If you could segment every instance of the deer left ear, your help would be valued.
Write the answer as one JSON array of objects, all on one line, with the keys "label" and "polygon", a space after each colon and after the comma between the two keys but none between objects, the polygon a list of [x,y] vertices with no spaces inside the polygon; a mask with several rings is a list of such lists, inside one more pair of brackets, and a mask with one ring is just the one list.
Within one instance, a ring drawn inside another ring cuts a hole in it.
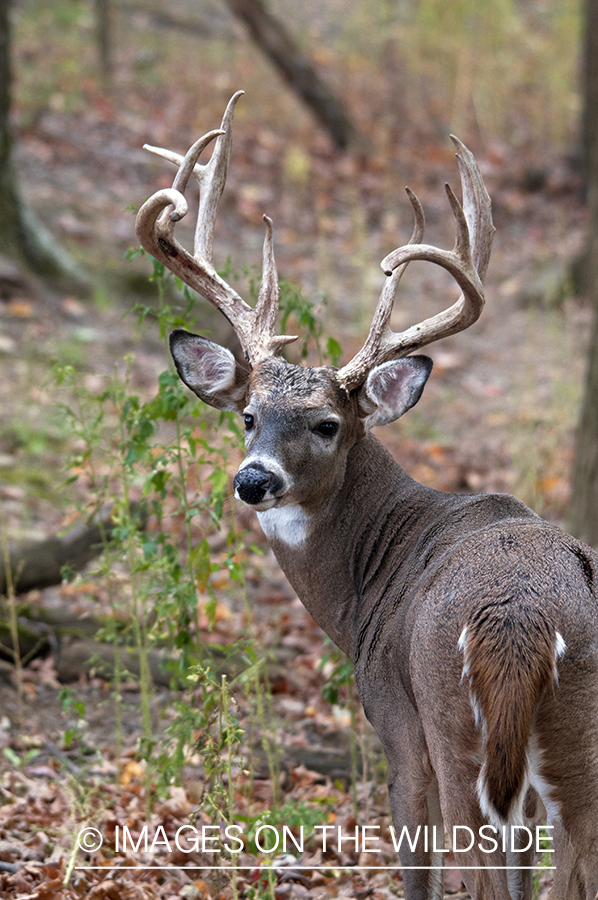
[{"label": "deer left ear", "polygon": [[358,394],[358,402],[363,414],[365,427],[369,430],[373,426],[384,425],[396,420],[418,402],[432,368],[432,361],[429,357],[418,355],[391,361],[380,365],[372,369]]}]

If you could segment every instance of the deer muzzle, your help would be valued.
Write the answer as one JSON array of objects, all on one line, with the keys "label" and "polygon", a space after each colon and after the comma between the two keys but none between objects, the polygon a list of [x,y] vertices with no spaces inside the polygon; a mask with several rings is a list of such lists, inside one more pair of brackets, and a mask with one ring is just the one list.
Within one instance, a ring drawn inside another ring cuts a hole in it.
[{"label": "deer muzzle", "polygon": [[260,463],[256,462],[245,466],[238,471],[234,479],[235,495],[246,504],[255,506],[267,499],[274,499],[284,491],[284,480],[277,474],[269,470]]}]

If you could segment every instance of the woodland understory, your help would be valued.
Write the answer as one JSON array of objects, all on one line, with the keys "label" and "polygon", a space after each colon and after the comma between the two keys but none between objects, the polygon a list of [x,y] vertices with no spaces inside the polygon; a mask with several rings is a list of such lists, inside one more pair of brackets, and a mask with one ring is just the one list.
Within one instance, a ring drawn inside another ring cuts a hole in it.
[{"label": "woodland understory", "polygon": [[[169,368],[166,333],[181,322],[230,343],[232,336],[205,301],[187,296],[144,255],[135,254],[134,212],[153,191],[172,185],[172,168],[141,149],[144,143],[184,152],[200,134],[217,127],[230,94],[244,88],[236,117],[233,157],[216,229],[216,263],[243,296],[251,296],[259,275],[264,212],[271,216],[289,334],[299,328],[307,343],[288,348],[292,360],[349,359],[364,340],[382,282],[379,260],[411,235],[413,213],[402,186],[409,184],[425,206],[428,242],[450,248],[455,230],[443,185],[459,183],[449,132],[457,133],[475,153],[489,191],[497,230],[481,320],[467,331],[427,348],[435,367],[419,406],[379,435],[412,477],[439,490],[512,492],[551,522],[567,527],[571,472],[592,314],[575,271],[584,248],[587,218],[573,136],[577,123],[577,9],[491,3],[479,22],[464,2],[452,20],[431,0],[421,3],[420,18],[378,3],[374,17],[362,2],[341,18],[333,2],[271,5],[308,46],[318,70],[343,100],[362,142],[341,153],[224,8],[181,1],[168,6],[171,18],[205,24],[206,35],[155,23],[156,11],[123,5],[115,15],[114,71],[108,84],[98,72],[91,3],[56,3],[18,3],[15,18],[14,152],[23,198],[87,273],[92,287],[87,295],[50,289],[0,258],[0,522],[5,568],[11,548],[33,545],[95,519],[102,553],[62,574],[62,582],[21,592],[4,583],[0,623],[0,808],[0,895],[30,900],[60,898],[262,900],[402,897],[402,879],[391,836],[384,762],[376,736],[362,714],[348,664],[309,617],[284,579],[253,516],[233,501],[231,483],[242,454],[239,425],[192,400]],[[392,320],[397,331],[436,312],[455,295],[451,280],[433,267],[413,263],[403,279]],[[245,840],[233,853],[176,849],[173,836],[185,825],[223,829],[236,822]],[[327,824],[353,835],[356,826],[377,826],[378,853],[372,857],[361,839],[322,851],[318,828]],[[260,848],[260,827],[310,834],[303,851]],[[444,893],[465,897],[454,854],[448,853]],[[88,826],[101,832],[103,847],[78,849],[77,835]],[[537,875],[537,897],[548,896],[550,870]],[[118,849],[124,825],[140,846]],[[179,239],[190,243],[193,224],[184,220]],[[19,636],[19,665],[10,650]]]}]

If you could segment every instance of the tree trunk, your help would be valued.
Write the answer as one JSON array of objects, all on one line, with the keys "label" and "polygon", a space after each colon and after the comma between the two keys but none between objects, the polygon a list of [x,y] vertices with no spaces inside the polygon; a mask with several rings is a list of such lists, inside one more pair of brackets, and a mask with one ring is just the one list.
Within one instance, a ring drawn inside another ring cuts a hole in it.
[{"label": "tree trunk", "polygon": [[[18,640],[21,658],[27,663],[33,658],[44,657],[50,653],[54,655],[57,675],[61,683],[76,680],[84,673],[93,670],[107,678],[113,678],[115,661],[113,644],[96,640],[95,635],[111,621],[114,627],[115,621],[109,616],[82,615],[70,605],[45,607],[36,602],[19,603]],[[147,659],[152,679],[158,685],[167,686],[171,684],[178,654],[175,649],[160,646],[148,648]],[[242,651],[232,653],[214,645],[204,648],[211,664],[219,677],[224,674],[232,681],[248,666]],[[10,679],[14,658],[6,605],[0,599],[0,661],[10,661],[0,666],[0,681]],[[292,648],[281,646],[275,647],[266,665],[266,674],[271,683],[284,679],[289,666],[293,664],[298,651]],[[131,621],[124,619],[117,623],[122,632],[119,647],[121,662],[135,677],[140,673],[139,657],[137,649],[127,644],[126,635],[131,639]]]},{"label": "tree trunk", "polygon": [[98,56],[100,73],[104,89],[108,91],[111,89],[113,69],[112,46],[112,13],[110,0],[95,0],[96,30],[98,49]]},{"label": "tree trunk", "polygon": [[582,86],[583,100],[581,146],[582,169],[586,183],[589,187],[592,148],[598,128],[598,0],[584,0],[583,70],[582,79]]},{"label": "tree trunk", "polygon": [[583,135],[590,217],[587,244],[587,284],[594,311],[594,322],[591,341],[588,352],[588,365],[585,391],[581,412],[573,474],[573,487],[570,516],[570,531],[590,545],[598,546],[598,0],[586,0],[585,9],[585,39],[586,61],[584,87]]},{"label": "tree trunk", "polygon": [[[591,287],[594,304],[594,321],[593,334],[589,350],[587,379],[579,426],[573,476],[573,490],[571,504],[570,530],[573,534],[592,546],[598,547],[598,283],[594,280]],[[597,243],[598,217],[593,216],[594,248]]]},{"label": "tree trunk", "polygon": [[[57,585],[62,582],[65,568],[78,572],[89,562],[102,552],[105,542],[111,540],[114,524],[110,509],[99,515],[94,515],[90,520],[79,522],[63,535],[52,535],[40,541],[26,543],[16,547],[11,547],[9,553],[9,563],[12,583],[16,593],[24,593],[33,589]],[[144,529],[147,523],[147,510],[140,504],[131,504],[131,516],[137,518],[137,525],[140,530]],[[0,594],[5,594],[7,587],[7,580],[4,565],[0,561]]]},{"label": "tree trunk", "polygon": [[26,268],[38,277],[60,287],[82,290],[88,289],[87,280],[82,272],[37,220],[31,211],[25,208],[20,197],[15,172],[12,161],[10,123],[11,87],[11,29],[10,16],[12,0],[0,0],[0,245],[3,255],[19,260]]},{"label": "tree trunk", "polygon": [[344,149],[350,144],[363,144],[364,140],[351,121],[341,102],[319,76],[313,64],[302,52],[283,26],[266,8],[263,0],[227,0],[228,6],[234,14],[246,24],[253,39],[263,52],[268,56],[291,87],[311,109],[339,148]]}]

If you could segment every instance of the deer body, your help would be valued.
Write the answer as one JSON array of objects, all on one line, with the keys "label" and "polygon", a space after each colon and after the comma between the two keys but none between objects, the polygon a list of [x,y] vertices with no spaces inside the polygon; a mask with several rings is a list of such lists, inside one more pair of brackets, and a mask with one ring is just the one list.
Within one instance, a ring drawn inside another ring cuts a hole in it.
[{"label": "deer body", "polygon": [[[354,663],[355,679],[365,711],[381,740],[389,763],[389,783],[394,825],[415,834],[419,825],[469,826],[476,834],[483,825],[534,823],[537,793],[545,806],[558,860],[556,879],[570,877],[561,861],[568,854],[571,835],[577,833],[575,871],[583,886],[563,884],[554,896],[593,898],[598,887],[598,666],[596,656],[598,629],[598,560],[595,554],[508,495],[453,495],[426,488],[409,477],[373,435],[347,428],[349,447],[341,481],[334,485],[318,454],[314,457],[286,405],[284,415],[276,414],[281,401],[273,386],[284,380],[279,370],[276,377],[262,379],[272,392],[261,409],[248,390],[248,405],[265,424],[248,442],[248,455],[236,478],[254,466],[307,471],[313,494],[297,507],[288,505],[257,513],[260,520],[287,510],[301,510],[301,541],[289,513],[267,534],[279,564],[313,618]],[[504,871],[487,869],[462,871],[473,897],[529,896],[531,871],[510,872],[512,894]],[[456,856],[464,866],[532,865],[532,854],[473,851]],[[433,897],[440,886],[433,872],[404,870],[408,897]],[[429,866],[440,861],[421,846],[413,853],[403,848],[403,866]],[[301,393],[301,367],[291,376],[299,409],[311,406],[308,387]],[[574,750],[570,743],[580,717],[585,721],[582,745]],[[326,415],[343,416],[343,404],[335,408],[328,397]],[[490,760],[490,772],[480,780],[483,760]],[[249,381],[260,383],[264,363]],[[484,657],[475,659],[476,640]]]},{"label": "deer body", "polygon": [[[230,352],[201,337],[177,330],[171,337],[171,350],[180,377],[198,396],[216,408],[236,410],[245,420],[247,454],[235,477],[235,494],[255,510],[284,573],[315,620],[353,661],[357,686],[367,715],[381,739],[388,762],[388,780],[394,827],[414,837],[422,827],[470,828],[476,837],[471,847],[456,854],[468,889],[478,900],[515,900],[531,898],[533,853],[508,828],[535,823],[544,811],[553,836],[554,900],[594,900],[598,885],[598,558],[592,550],[542,520],[519,501],[505,495],[464,495],[436,492],[410,479],[370,431],[399,417],[417,402],[432,368],[429,358],[405,355],[434,339],[468,326],[482,310],[481,280],[487,263],[492,229],[489,202],[473,157],[460,145],[465,212],[449,192],[459,234],[450,254],[421,244],[424,217],[415,198],[416,226],[412,243],[388,256],[384,266],[390,273],[365,347],[345,368],[293,366],[274,354],[288,339],[273,332],[277,291],[269,225],[265,247],[263,285],[254,311],[216,276],[211,263],[210,223],[201,227],[193,259],[172,238],[172,224],[185,210],[179,191],[191,172],[208,185],[203,206],[215,212],[228,160],[232,112],[228,108],[211,162],[204,168],[195,163],[199,141],[185,158],[167,156],[180,164],[174,191],[156,194],[139,213],[138,232],[144,246],[190,283],[195,281],[236,325],[249,364],[238,363]],[[398,336],[387,325],[398,279],[408,260],[422,258],[437,262],[453,273],[464,294],[451,308]],[[442,896],[441,855],[428,841],[402,842],[400,854],[407,900],[436,900]],[[507,839],[489,844],[488,838],[507,826]]]}]

